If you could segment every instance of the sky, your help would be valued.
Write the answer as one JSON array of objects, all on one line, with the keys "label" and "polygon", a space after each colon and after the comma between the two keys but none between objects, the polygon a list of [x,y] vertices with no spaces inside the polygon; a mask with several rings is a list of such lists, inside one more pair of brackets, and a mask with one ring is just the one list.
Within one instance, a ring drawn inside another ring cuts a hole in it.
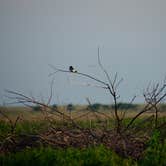
[{"label": "sky", "polygon": [[166,41],[166,24],[165,20],[166,14],[165,5],[166,7],[166,1],[162,0],[46,0],[0,0],[0,104],[7,103],[7,101],[5,89],[13,90],[24,94],[33,96],[37,99],[46,101],[50,94],[50,83],[54,76],[54,79],[52,104],[66,104],[70,103],[77,104],[86,104],[86,98],[88,97],[92,103],[98,102],[103,103],[111,103],[112,99],[110,95],[106,90],[100,88],[84,86],[88,83],[98,85],[96,82],[72,74],[64,73],[59,73],[51,77],[48,75],[54,71],[49,65],[50,64],[56,67],[67,70],[71,64],[80,72],[86,73],[106,81],[104,75],[100,69],[97,58],[98,46],[100,49],[100,55],[102,63],[112,78],[117,71],[119,79],[123,77],[123,81],[120,85],[117,91],[120,96],[119,102],[129,102],[134,95],[138,96],[134,102],[144,102],[142,95],[143,91],[150,82],[158,82],[162,83],[162,81],[166,75],[166,49],[165,45]]}]

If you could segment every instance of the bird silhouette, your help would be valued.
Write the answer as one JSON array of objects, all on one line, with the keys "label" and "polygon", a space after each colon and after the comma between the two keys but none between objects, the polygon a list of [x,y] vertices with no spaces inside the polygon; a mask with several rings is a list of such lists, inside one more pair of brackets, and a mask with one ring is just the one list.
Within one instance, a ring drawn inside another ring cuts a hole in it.
[{"label": "bird silhouette", "polygon": [[69,71],[72,72],[76,73],[77,71],[72,67],[74,66],[69,66]]}]

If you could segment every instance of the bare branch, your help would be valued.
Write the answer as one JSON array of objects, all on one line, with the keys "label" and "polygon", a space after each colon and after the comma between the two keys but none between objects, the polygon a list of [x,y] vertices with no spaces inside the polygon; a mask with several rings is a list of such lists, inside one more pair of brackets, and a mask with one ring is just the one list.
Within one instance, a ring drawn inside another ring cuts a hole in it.
[{"label": "bare branch", "polygon": [[114,87],[117,80],[117,75],[118,77],[117,71],[114,77],[113,83],[112,83],[113,85]]},{"label": "bare branch", "polygon": [[[99,46],[98,49],[98,63],[101,69],[107,78],[110,85],[112,86],[113,85],[109,75],[106,70],[103,66],[101,62],[100,57]],[[113,89],[109,88],[110,90],[110,92],[113,96]]]},{"label": "bare branch", "polygon": [[120,85],[123,80],[123,78],[121,78],[115,85],[115,89],[117,89],[119,85]]},{"label": "bare branch", "polygon": [[156,116],[156,123],[157,125],[158,110],[157,106],[166,96],[166,92],[164,91],[166,87],[166,85],[165,84],[160,87],[158,82],[157,84],[152,86],[152,87],[151,89],[151,85],[150,83],[146,89],[146,90],[143,94],[144,97],[147,104],[145,106],[136,116],[132,118],[132,120],[128,123],[127,128],[132,125],[135,120],[141,115],[146,112],[153,109],[154,108]]},{"label": "bare branch", "polygon": [[75,74],[83,76],[89,78],[98,82],[106,86],[108,86],[108,84],[103,81],[88,74],[83,73],[79,72],[70,72],[70,71],[57,68],[52,65],[50,66],[55,70],[57,71],[55,72],[61,72]]},{"label": "bare branch", "polygon": [[136,95],[134,96],[133,97],[129,103],[130,104],[132,104],[136,98],[137,96]]},{"label": "bare branch", "polygon": [[[18,98],[18,102],[23,103],[30,103],[42,106],[43,110],[44,108],[45,113],[53,114],[55,114],[49,111],[47,111],[47,109],[52,110],[52,107],[48,106],[50,105],[45,104],[42,102],[36,101],[38,100],[31,99],[31,98],[24,95],[20,93],[15,92],[10,90],[7,90],[8,93],[16,95],[16,98]],[[58,111],[60,110],[55,110],[57,111],[55,112],[59,114],[59,116],[63,116],[65,119],[70,121],[75,127],[80,128],[74,121],[74,120],[70,118],[71,117],[65,114],[65,113]],[[19,102],[19,96],[21,96],[21,100]]]},{"label": "bare branch", "polygon": [[54,77],[51,82],[50,89],[50,95],[48,100],[47,105],[49,105],[51,101],[53,93],[53,86],[55,78],[56,77]]}]

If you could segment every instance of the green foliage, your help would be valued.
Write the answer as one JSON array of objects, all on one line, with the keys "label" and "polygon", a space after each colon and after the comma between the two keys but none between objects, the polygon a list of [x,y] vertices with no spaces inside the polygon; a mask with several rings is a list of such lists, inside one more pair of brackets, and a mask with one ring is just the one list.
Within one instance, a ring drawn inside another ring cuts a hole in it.
[{"label": "green foliage", "polygon": [[67,110],[70,111],[74,110],[75,109],[73,104],[68,104],[67,106]]},{"label": "green foliage", "polygon": [[[123,109],[121,110],[125,109],[123,110],[131,109],[135,109],[139,106],[137,104],[125,103],[121,103],[121,102],[117,104],[118,109]],[[111,105],[111,108],[114,108],[114,105]]]},{"label": "green foliage", "polygon": [[8,123],[1,121],[0,122],[0,135],[6,135],[11,129],[9,123]]},{"label": "green foliage", "polygon": [[[34,134],[46,129],[48,125],[48,123],[43,121],[37,122],[33,121],[35,122],[23,121],[25,122],[19,123],[17,124],[16,127],[15,131],[17,134],[22,133],[30,134]],[[8,132],[9,134],[11,130],[11,127],[9,123],[2,121],[0,121],[0,135],[1,135],[5,136]]]},{"label": "green foliage", "polygon": [[96,103],[91,106],[93,110],[99,110],[101,106],[101,104]]},{"label": "green foliage", "polygon": [[52,107],[52,111],[54,111],[58,110],[58,106],[55,104],[53,104]]},{"label": "green foliage", "polygon": [[161,143],[160,142],[160,132],[156,130],[155,130],[151,139],[149,143],[149,145],[144,155],[145,155],[143,159],[139,162],[141,166],[142,165],[159,166],[165,166],[166,164],[166,139],[165,142]]},{"label": "green foliage", "polygon": [[[113,104],[110,106],[105,104],[95,103],[93,104],[88,106],[88,108],[92,110],[96,110],[96,111],[100,109],[108,110],[111,109],[109,108],[114,109],[114,104]],[[138,105],[137,104],[125,103],[119,103],[117,104],[118,108],[118,109],[125,110],[130,109],[134,109],[132,110],[137,109]]]},{"label": "green foliage", "polygon": [[10,166],[21,165],[27,166],[31,165],[46,166],[54,166],[58,165],[69,166],[93,166],[91,165],[99,166],[103,165],[104,166],[111,166],[109,165],[117,166],[121,165],[122,166],[132,165],[132,166],[136,165],[136,162],[135,162],[130,159],[123,159],[113,152],[111,150],[107,149],[103,146],[98,146],[100,147],[90,147],[86,149],[77,149],[69,148],[65,150],[61,149],[44,148],[36,149],[27,149],[21,152],[15,153],[16,154],[4,155],[0,155],[0,165],[2,166],[6,166],[6,165]]},{"label": "green foliage", "polygon": [[19,133],[17,134],[22,133],[33,134],[38,133],[38,132],[47,128],[48,123],[43,121],[39,122],[34,122],[36,121],[32,122],[26,121],[25,122],[17,124],[16,129],[16,133]]},{"label": "green foliage", "polygon": [[37,106],[39,105],[35,106],[32,107],[34,111],[41,111],[42,110],[41,106]]},{"label": "green foliage", "polygon": [[110,105],[103,104],[102,107],[105,111],[106,110],[110,109]]},{"label": "green foliage", "polygon": [[0,165],[3,166],[12,166],[19,165],[30,166],[28,165],[49,166],[59,165],[68,166],[94,166],[92,165],[99,166],[134,166],[165,166],[166,162],[165,160],[166,156],[166,141],[164,144],[160,144],[158,141],[159,136],[157,132],[155,132],[149,144],[150,145],[149,147],[144,154],[144,156],[141,160],[135,161],[129,158],[130,159],[120,157],[115,153],[111,150],[106,148],[102,145],[97,147],[91,147],[84,149],[76,149],[72,148],[64,149],[54,149],[50,147],[45,148],[43,147],[32,149],[26,149],[23,151],[6,155],[0,155]]},{"label": "green foliage", "polygon": [[164,103],[160,104],[159,107],[160,111],[166,111],[166,104]]}]

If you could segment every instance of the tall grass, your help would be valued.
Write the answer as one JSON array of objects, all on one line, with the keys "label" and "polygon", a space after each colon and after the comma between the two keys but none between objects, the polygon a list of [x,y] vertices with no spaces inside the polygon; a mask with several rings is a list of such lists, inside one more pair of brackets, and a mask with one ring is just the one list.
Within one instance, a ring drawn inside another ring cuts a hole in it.
[{"label": "tall grass", "polygon": [[157,130],[155,130],[153,135],[149,143],[149,145],[144,155],[144,158],[138,162],[142,165],[153,166],[165,166],[166,164],[166,141],[165,139],[163,143],[160,143],[160,132]]},{"label": "tall grass", "polygon": [[117,166],[136,165],[138,164],[134,161],[130,159],[124,159],[120,157],[116,154],[110,150],[101,145],[102,146],[96,147],[90,147],[86,149],[77,149],[69,148],[65,150],[59,149],[53,149],[49,147],[47,148],[33,149],[31,150],[27,149],[21,152],[16,153],[5,156],[3,155],[0,156],[0,165],[3,166],[10,166],[21,165],[28,166],[32,165],[43,166],[52,166],[56,165],[67,166],[102,166],[100,165],[107,166],[111,166],[109,165]]},{"label": "tall grass", "polygon": [[63,166],[102,166],[156,166],[165,166],[166,164],[166,142],[163,144],[158,143],[158,136],[155,134],[150,142],[150,144],[149,148],[145,151],[144,156],[141,160],[135,161],[129,158],[123,158],[119,156],[111,150],[106,148],[102,145],[97,147],[91,147],[84,149],[76,149],[72,148],[64,149],[54,149],[50,147],[45,148],[43,147],[31,149],[26,149],[23,151],[15,153],[12,153],[8,155],[0,155],[0,165],[3,166],[13,166],[17,165],[31,166],[35,165],[40,166],[54,166],[58,165]]}]

